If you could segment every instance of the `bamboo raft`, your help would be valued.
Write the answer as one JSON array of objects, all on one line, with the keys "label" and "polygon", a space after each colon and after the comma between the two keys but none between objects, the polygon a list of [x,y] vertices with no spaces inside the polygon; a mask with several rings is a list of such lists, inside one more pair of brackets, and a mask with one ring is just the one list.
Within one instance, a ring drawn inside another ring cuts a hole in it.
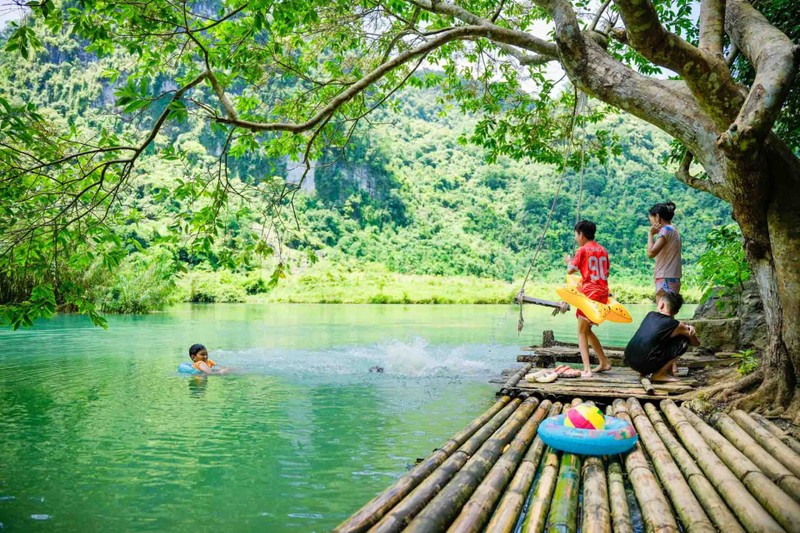
[{"label": "bamboo raft", "polygon": [[[619,347],[608,347],[603,350],[613,366],[611,371],[596,373],[590,378],[572,379],[559,378],[551,383],[530,383],[521,379],[509,379],[498,394],[532,393],[552,401],[570,399],[576,396],[606,402],[619,398],[633,397],[642,400],[649,400],[668,397],[680,399],[683,394],[691,392],[697,384],[696,371],[709,366],[732,365],[741,362],[730,354],[705,354],[697,351],[686,354],[679,359],[679,371],[680,381],[671,383],[653,383],[627,367],[624,361],[624,349]],[[576,344],[556,341],[553,331],[544,331],[541,345],[521,348],[525,353],[518,356],[517,361],[524,364],[521,369],[503,371],[504,376],[514,378],[518,372],[523,375],[535,368],[545,368],[565,363],[574,365],[581,362],[581,356]],[[594,353],[590,350],[590,359],[597,363]]]},{"label": "bamboo raft", "polygon": [[[551,450],[537,437],[537,428],[544,419],[582,401],[577,398],[562,403],[519,391],[511,384],[488,410],[336,528],[335,532],[394,531],[427,532],[590,532],[594,533],[643,531],[652,532],[800,532],[800,443],[763,418],[740,411],[715,415],[706,420],[671,399],[642,403],[635,398],[616,399],[604,405],[607,413],[631,422],[641,438],[633,450],[621,456],[585,457]],[[523,376],[519,371],[509,381]]]},{"label": "bamboo raft", "polygon": [[[527,363],[517,370],[507,370],[502,373],[510,377],[504,384],[498,395],[512,393],[532,393],[551,400],[570,398],[579,396],[585,399],[611,400],[621,397],[625,398],[632,397],[644,400],[650,400],[662,397],[676,397],[692,391],[699,382],[690,376],[690,368],[679,368],[679,375],[683,375],[679,382],[665,383],[651,383],[649,379],[640,377],[638,373],[623,366],[614,366],[611,371],[595,374],[590,378],[558,379],[551,383],[526,382],[522,377],[535,369],[532,363]],[[519,379],[515,379],[519,373]]]}]

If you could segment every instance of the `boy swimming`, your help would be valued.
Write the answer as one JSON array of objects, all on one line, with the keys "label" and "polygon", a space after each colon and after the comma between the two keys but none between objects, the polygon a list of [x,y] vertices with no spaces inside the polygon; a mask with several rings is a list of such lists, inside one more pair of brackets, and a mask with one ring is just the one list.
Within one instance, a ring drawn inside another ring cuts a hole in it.
[{"label": "boy swimming", "polygon": [[227,368],[218,367],[216,363],[208,358],[208,353],[206,347],[201,344],[193,344],[189,349],[189,354],[190,358],[193,362],[192,367],[197,370],[205,374],[223,374],[228,372]]}]

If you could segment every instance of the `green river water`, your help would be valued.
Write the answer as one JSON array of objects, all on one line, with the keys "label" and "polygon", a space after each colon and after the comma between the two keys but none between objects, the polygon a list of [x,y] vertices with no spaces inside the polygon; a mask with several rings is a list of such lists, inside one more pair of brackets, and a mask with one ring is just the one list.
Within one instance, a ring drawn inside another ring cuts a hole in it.
[{"label": "green river water", "polygon": [[[0,331],[0,524],[2,531],[104,532],[109,531],[325,531],[336,525],[491,405],[496,387],[487,381],[515,363],[520,346],[540,340],[542,329],[554,329],[558,339],[575,340],[575,319],[571,316],[550,317],[546,309],[527,305],[524,335],[516,336],[517,308],[509,306],[245,305],[179,306],[165,313],[142,316],[109,316],[109,330],[94,328],[84,317],[62,316],[38,323],[31,331]],[[217,363],[237,369],[237,374],[205,378],[182,376],[175,371],[179,362],[188,361],[188,345],[203,342]],[[635,319],[632,325],[608,324],[597,329],[604,344],[624,344],[650,306],[629,306]],[[382,374],[368,372],[376,364],[386,369]]]}]

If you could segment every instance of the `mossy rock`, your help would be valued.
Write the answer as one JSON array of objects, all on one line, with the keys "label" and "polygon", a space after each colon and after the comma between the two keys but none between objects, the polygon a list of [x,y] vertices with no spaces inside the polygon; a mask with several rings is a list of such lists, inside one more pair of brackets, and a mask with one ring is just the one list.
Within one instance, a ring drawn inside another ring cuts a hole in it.
[{"label": "mossy rock", "polygon": [[741,326],[741,321],[737,318],[731,318],[729,319],[701,319],[686,321],[696,328],[697,335],[701,342],[701,347],[706,350],[713,352],[725,351],[730,352],[737,350],[738,333]]}]

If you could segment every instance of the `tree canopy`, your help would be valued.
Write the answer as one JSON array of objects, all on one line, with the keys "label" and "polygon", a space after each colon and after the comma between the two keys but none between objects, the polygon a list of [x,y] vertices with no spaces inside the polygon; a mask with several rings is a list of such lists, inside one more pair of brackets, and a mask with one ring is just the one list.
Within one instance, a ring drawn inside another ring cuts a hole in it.
[{"label": "tree canopy", "polygon": [[[201,198],[202,208],[175,219],[174,230],[204,236],[191,246],[207,254],[222,226],[219,216],[231,195],[264,199],[276,211],[288,204],[317,160],[334,167],[348,155],[348,144],[381,106],[398,102],[392,98],[404,85],[440,90],[443,102],[477,117],[474,132],[467,139],[484,147],[489,163],[505,156],[579,168],[584,152],[603,163],[613,148],[613,132],[595,126],[610,109],[596,102],[588,106],[582,92],[657,125],[677,140],[675,156],[682,159],[678,175],[685,183],[732,202],[759,194],[748,181],[738,181],[730,161],[765,142],[795,77],[792,43],[744,0],[704,0],[694,21],[691,2],[576,2],[541,0],[535,3],[477,1],[450,3],[436,0],[382,1],[272,1],[122,2],[46,0],[30,4],[30,15],[7,30],[6,51],[28,58],[55,49],[52,39],[66,32],[79,39],[71,53],[95,55],[106,81],[103,95],[119,112],[112,120],[43,113],[31,102],[1,98],[0,129],[5,136],[0,155],[5,184],[3,257],[5,272],[36,278],[18,288],[38,287],[26,303],[47,313],[59,299],[97,317],[78,287],[56,281],[54,270],[114,269],[127,245],[108,229],[110,218],[127,215],[113,209],[145,155],[156,154],[167,160],[186,161],[194,157],[169,134],[191,120],[218,144],[202,178],[187,180],[169,193],[179,198]],[[288,157],[299,162],[304,170],[293,184],[272,180],[274,165]],[[739,216],[747,241],[765,247],[761,217]],[[794,17],[786,15],[784,2],[763,3],[764,10],[790,31],[797,31]],[[231,168],[255,177],[255,186],[237,190],[231,181]],[[559,62],[577,90],[565,90],[548,67]],[[254,240],[243,251],[272,252]],[[703,173],[690,175],[692,160],[702,164]],[[576,132],[593,131],[579,137],[586,150],[576,150]],[[752,79],[749,94],[734,81]],[[30,313],[21,312],[11,321],[30,321]],[[63,94],[66,106],[82,94]]]}]

